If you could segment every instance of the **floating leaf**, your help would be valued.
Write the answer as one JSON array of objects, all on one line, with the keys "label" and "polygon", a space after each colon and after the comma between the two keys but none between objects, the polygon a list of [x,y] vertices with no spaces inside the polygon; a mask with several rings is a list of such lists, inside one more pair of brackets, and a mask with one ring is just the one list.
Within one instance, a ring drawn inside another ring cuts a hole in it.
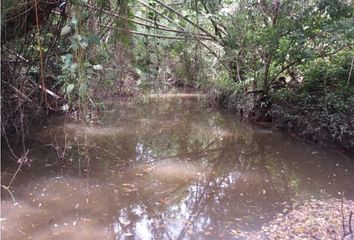
[{"label": "floating leaf", "polygon": [[121,185],[128,187],[133,187],[134,189],[135,185],[133,184],[128,183],[124,183]]},{"label": "floating leaf", "polygon": [[123,190],[128,193],[133,192],[135,192],[139,190],[136,188],[124,188]]}]

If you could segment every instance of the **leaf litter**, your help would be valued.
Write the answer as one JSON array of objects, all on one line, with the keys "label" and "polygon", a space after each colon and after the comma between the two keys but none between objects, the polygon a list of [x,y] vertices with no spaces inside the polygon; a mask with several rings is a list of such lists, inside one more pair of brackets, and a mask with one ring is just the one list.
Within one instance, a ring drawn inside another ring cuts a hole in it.
[{"label": "leaf litter", "polygon": [[250,232],[246,233],[236,231],[232,232],[232,235],[237,235],[241,237],[245,237],[248,240],[266,239],[273,240],[310,239],[332,240],[337,239],[350,240],[354,239],[354,201],[350,200],[335,199],[319,200],[311,199],[300,205],[294,204],[294,209],[286,213],[279,213],[274,220],[264,225],[260,231],[256,232]]}]

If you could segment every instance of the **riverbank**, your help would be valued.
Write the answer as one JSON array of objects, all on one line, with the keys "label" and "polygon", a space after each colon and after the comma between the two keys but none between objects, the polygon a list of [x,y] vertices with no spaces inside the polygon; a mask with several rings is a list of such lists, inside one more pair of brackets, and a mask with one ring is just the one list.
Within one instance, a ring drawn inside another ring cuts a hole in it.
[{"label": "riverbank", "polygon": [[352,88],[343,92],[337,92],[327,97],[323,93],[315,91],[310,93],[304,91],[304,86],[295,88],[283,89],[276,92],[270,92],[266,97],[260,93],[229,92],[221,91],[214,93],[213,98],[213,102],[222,107],[238,113],[242,116],[256,123],[287,131],[292,135],[317,144],[326,145],[338,150],[343,150],[350,153],[354,152],[354,96]]}]

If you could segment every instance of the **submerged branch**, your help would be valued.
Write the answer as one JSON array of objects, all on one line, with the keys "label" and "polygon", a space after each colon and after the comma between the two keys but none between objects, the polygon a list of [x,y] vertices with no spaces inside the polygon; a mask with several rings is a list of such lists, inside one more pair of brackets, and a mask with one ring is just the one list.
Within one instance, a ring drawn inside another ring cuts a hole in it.
[{"label": "submerged branch", "polygon": [[8,187],[4,185],[0,185],[0,186],[8,192],[12,199],[15,204],[16,202],[16,200],[14,196],[9,187]]}]

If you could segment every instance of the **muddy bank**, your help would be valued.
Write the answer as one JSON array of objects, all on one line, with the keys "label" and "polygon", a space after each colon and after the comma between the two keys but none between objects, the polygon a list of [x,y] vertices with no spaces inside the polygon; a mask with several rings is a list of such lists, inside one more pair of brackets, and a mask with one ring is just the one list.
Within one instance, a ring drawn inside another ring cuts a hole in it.
[{"label": "muddy bank", "polygon": [[306,105],[298,103],[281,101],[270,96],[266,97],[258,93],[245,94],[235,93],[224,93],[213,98],[217,106],[239,113],[243,117],[248,119],[253,122],[273,128],[281,129],[287,131],[293,136],[315,143],[325,145],[337,150],[354,153],[354,114],[353,110],[346,112],[341,112],[329,111],[328,109],[314,105]]}]

